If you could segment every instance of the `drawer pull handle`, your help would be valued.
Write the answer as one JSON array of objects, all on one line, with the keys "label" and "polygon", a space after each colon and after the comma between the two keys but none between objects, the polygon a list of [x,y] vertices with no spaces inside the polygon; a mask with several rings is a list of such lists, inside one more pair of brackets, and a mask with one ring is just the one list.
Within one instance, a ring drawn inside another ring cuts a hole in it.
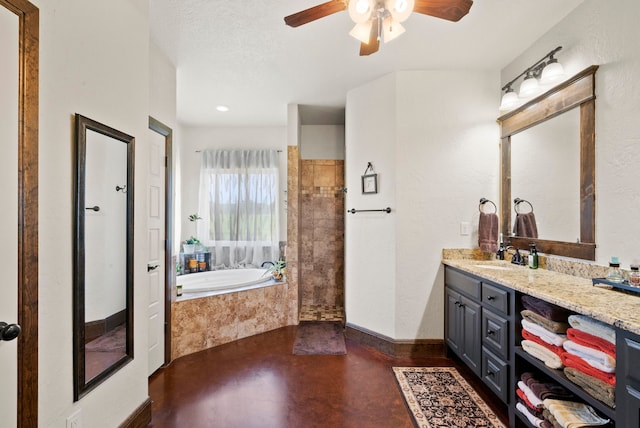
[{"label": "drawer pull handle", "polygon": [[454,304],[459,307],[461,303],[459,301],[455,301]]},{"label": "drawer pull handle", "polygon": [[488,370],[487,373],[488,376],[492,377],[496,374],[490,370]]},{"label": "drawer pull handle", "polygon": [[489,295],[488,297],[487,295],[487,300],[492,301],[490,300],[495,300],[495,296]]},{"label": "drawer pull handle", "polygon": [[487,330],[487,335],[491,335],[495,334],[495,331],[494,331],[490,329]]}]

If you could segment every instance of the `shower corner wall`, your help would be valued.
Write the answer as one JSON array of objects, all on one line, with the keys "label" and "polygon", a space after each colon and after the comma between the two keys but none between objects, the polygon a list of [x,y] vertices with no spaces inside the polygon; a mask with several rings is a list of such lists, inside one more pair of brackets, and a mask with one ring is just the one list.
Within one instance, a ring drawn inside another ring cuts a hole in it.
[{"label": "shower corner wall", "polygon": [[300,303],[299,284],[299,211],[300,172],[300,155],[298,146],[287,146],[287,153],[287,248],[286,252],[288,293],[288,325],[298,325]]}]

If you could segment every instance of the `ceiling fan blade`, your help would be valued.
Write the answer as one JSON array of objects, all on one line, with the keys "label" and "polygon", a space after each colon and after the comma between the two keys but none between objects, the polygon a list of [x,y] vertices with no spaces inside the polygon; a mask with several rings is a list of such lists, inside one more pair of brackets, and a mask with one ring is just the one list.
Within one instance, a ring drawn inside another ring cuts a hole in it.
[{"label": "ceiling fan blade", "polygon": [[341,0],[332,0],[327,2],[310,8],[288,16],[284,18],[285,24],[292,27],[296,27],[344,10],[347,8],[345,1]]},{"label": "ceiling fan blade", "polygon": [[463,17],[467,15],[473,3],[473,0],[415,0],[414,12],[431,16],[455,22],[459,21]]},{"label": "ceiling fan blade", "polygon": [[374,53],[378,51],[380,42],[378,35],[379,29],[379,24],[378,19],[373,20],[371,27],[369,41],[368,43],[361,43],[360,48],[360,56],[367,56]]}]

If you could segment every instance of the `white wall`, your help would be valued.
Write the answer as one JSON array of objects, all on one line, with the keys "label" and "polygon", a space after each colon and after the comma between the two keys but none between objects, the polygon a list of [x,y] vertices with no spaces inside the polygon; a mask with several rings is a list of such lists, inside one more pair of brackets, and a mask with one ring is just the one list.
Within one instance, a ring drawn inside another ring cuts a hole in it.
[{"label": "white wall", "polygon": [[73,115],[77,112],[142,140],[147,133],[149,108],[148,72],[149,28],[145,2],[126,0],[101,1],[93,0],[33,0],[40,10],[40,90],[39,243],[39,427],[64,427],[67,416],[77,409],[81,410],[82,425],[86,427],[115,427],[127,418],[147,397],[147,329],[146,312],[147,292],[143,286],[146,276],[145,190],[147,154],[143,144],[136,143],[136,159],[135,182],[138,192],[135,199],[135,270],[134,275],[135,359],[77,403],[73,403],[72,372],[72,324],[73,150]]},{"label": "white wall", "polygon": [[280,163],[280,188],[281,192],[280,217],[280,240],[285,241],[287,232],[285,203],[287,184],[287,145],[288,131],[286,127],[226,128],[200,127],[185,127],[181,131],[180,155],[181,201],[181,224],[182,232],[179,240],[183,241],[191,235],[195,235],[194,225],[188,219],[188,215],[198,212],[198,195],[201,157],[198,151],[210,149],[274,149],[281,150],[279,159]]},{"label": "white wall", "polygon": [[320,159],[343,160],[345,155],[345,149],[344,145],[345,139],[345,129],[344,125],[302,125],[301,130],[301,144],[300,142],[301,159],[310,160]]},{"label": "white wall", "polygon": [[635,238],[640,235],[640,223],[637,219],[640,211],[640,193],[637,185],[640,180],[640,153],[638,149],[640,142],[640,83],[640,52],[637,47],[637,42],[640,38],[640,28],[637,19],[640,14],[640,3],[636,0],[618,0],[614,2],[603,2],[596,0],[585,0],[578,8],[547,33],[502,71],[502,81],[506,83],[543,55],[557,46],[564,46],[557,56],[570,76],[591,65],[601,65],[596,75],[596,252],[597,264],[605,265],[613,254],[619,256],[624,269],[635,259],[640,260],[640,249]]},{"label": "white wall", "polygon": [[[498,200],[499,133],[496,122],[499,89],[498,72],[436,71],[397,72],[349,92],[347,99],[346,144],[347,208],[361,209],[391,207],[392,214],[348,214],[346,233],[346,310],[348,322],[396,339],[443,338],[443,274],[440,265],[442,247],[477,247],[478,202],[480,197]],[[376,195],[361,195],[360,178],[368,160],[380,176],[380,192]],[[472,235],[460,236],[460,222],[470,222]]]}]

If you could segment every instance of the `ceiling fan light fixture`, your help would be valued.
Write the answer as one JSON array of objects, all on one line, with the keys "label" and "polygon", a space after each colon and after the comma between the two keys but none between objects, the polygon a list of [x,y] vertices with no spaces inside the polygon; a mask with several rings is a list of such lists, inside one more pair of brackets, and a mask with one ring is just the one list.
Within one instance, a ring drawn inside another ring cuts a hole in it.
[{"label": "ceiling fan light fixture", "polygon": [[415,4],[415,0],[385,0],[385,7],[391,14],[394,20],[399,23],[404,21],[410,16],[413,11]]},{"label": "ceiling fan light fixture", "polygon": [[395,21],[392,17],[389,17],[383,21],[383,37],[384,43],[390,42],[404,33],[405,29],[400,23]]},{"label": "ceiling fan light fixture", "polygon": [[352,0],[349,2],[348,9],[349,15],[353,22],[357,24],[364,23],[369,20],[372,14],[374,4],[373,0]]},{"label": "ceiling fan light fixture", "polygon": [[370,39],[371,31],[371,27],[373,22],[374,21],[370,20],[363,23],[357,23],[349,33],[353,37],[363,43],[368,44]]}]

